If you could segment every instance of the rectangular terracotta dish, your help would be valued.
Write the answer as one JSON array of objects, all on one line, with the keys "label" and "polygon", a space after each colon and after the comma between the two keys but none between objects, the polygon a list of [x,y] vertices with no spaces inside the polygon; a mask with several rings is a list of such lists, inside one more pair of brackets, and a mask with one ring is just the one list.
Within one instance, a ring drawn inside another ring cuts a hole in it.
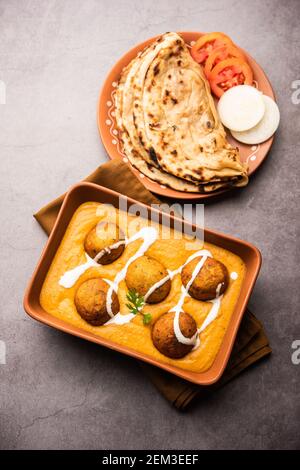
[{"label": "rectangular terracotta dish", "polygon": [[[82,204],[89,201],[111,204],[117,208],[119,204],[119,198],[123,196],[106,188],[90,183],[79,183],[71,188],[65,198],[54,227],[27,288],[24,299],[24,309],[31,317],[43,323],[63,331],[118,351],[166,370],[196,384],[208,385],[214,383],[221,377],[229,358],[239,326],[258,275],[261,263],[261,256],[259,250],[251,244],[233,237],[207,229],[204,230],[204,237],[205,241],[221,247],[238,255],[245,262],[246,271],[240,293],[219,351],[211,367],[204,372],[198,373],[186,370],[167,364],[162,363],[148,356],[116,343],[74,326],[51,315],[44,310],[40,304],[40,294],[44,281],[53,259],[75,210]],[[126,198],[128,207],[134,204],[147,209],[147,213],[150,217],[151,212],[156,212],[161,224],[161,213],[130,198]],[[170,226],[174,227],[174,222],[180,220],[170,215],[164,214],[164,220],[169,220]],[[192,224],[186,223],[192,227],[195,228]]]}]

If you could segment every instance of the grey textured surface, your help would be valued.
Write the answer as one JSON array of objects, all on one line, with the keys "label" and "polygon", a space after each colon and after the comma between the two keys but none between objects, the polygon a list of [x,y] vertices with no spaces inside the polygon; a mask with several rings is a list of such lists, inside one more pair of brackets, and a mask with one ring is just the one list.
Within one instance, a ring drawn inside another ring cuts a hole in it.
[{"label": "grey textured surface", "polygon": [[[300,448],[300,367],[291,363],[291,342],[300,337],[299,292],[299,252],[296,248],[296,238],[299,233],[299,165],[300,106],[291,102],[291,83],[300,77],[299,1],[225,1],[183,0],[135,1],[11,1],[1,0],[0,5],[0,78],[7,86],[6,105],[0,105],[1,193],[1,312],[0,339],[7,344],[6,365],[0,365],[0,448],[80,448],[84,449],[107,448],[195,448],[199,449],[226,448]],[[99,89],[110,67],[128,48],[150,36],[167,30],[189,30],[226,31],[253,55],[269,75],[277,95],[282,117],[280,129],[269,157],[245,190],[220,202],[208,204],[205,212],[207,225],[250,241],[259,247],[263,256],[263,267],[250,303],[251,308],[264,323],[274,351],[270,359],[251,369],[220,391],[185,414],[179,413],[164,400],[144,376],[136,363],[130,359],[41,325],[26,316],[22,307],[23,292],[47,238],[32,217],[33,212],[90,172],[107,158],[99,139],[95,114]]]}]

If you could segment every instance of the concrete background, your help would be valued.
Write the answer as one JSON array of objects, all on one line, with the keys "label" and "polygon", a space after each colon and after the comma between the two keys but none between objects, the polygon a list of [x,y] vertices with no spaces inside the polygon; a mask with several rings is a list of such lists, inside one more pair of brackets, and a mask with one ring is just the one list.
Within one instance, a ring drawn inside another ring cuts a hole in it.
[{"label": "concrete background", "polygon": [[[300,448],[300,367],[291,363],[291,343],[300,336],[299,293],[299,250],[296,245],[299,228],[299,162],[300,106],[292,103],[292,82],[300,77],[300,2],[296,0],[212,1],[195,0],[119,1],[13,1],[1,0],[0,5],[0,78],[6,85],[6,105],[0,105],[1,226],[0,340],[6,342],[6,365],[0,365],[0,448],[40,449],[153,448],[161,449]],[[241,237],[257,245],[263,253],[263,267],[250,303],[251,308],[264,323],[274,351],[272,358],[247,372],[189,412],[183,414],[170,407],[143,375],[135,361],[39,324],[25,315],[22,305],[23,292],[47,238],[32,217],[32,213],[108,159],[99,139],[96,123],[96,104],[100,87],[114,62],[130,47],[150,36],[169,30],[225,31],[255,57],[267,73],[276,91],[282,118],[280,129],[269,157],[244,191],[221,202],[209,204],[205,212],[207,226]]]}]

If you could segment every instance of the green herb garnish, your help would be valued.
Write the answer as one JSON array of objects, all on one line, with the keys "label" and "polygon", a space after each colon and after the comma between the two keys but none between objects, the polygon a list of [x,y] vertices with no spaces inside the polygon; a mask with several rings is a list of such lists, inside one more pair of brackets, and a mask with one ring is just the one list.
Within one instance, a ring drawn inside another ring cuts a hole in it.
[{"label": "green herb garnish", "polygon": [[130,311],[134,314],[139,314],[142,309],[145,303],[144,298],[143,296],[138,293],[135,289],[132,289],[128,291],[127,296],[127,300],[130,302],[126,304]]},{"label": "green herb garnish", "polygon": [[140,294],[134,289],[130,289],[132,290],[129,290],[126,296],[128,301],[129,301],[126,305],[129,309],[131,313],[135,314],[142,314],[143,316],[143,321],[144,325],[148,325],[151,321],[152,318],[150,313],[143,313],[143,308],[145,304],[145,302],[144,297]]},{"label": "green herb garnish", "polygon": [[143,321],[144,325],[148,325],[151,322],[152,318],[151,314],[149,313],[145,314],[143,314]]}]

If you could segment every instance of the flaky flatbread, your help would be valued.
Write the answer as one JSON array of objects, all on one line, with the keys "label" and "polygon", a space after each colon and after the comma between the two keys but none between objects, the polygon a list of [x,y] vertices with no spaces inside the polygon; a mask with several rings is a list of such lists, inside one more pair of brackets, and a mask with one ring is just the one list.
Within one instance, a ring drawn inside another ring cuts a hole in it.
[{"label": "flaky flatbread", "polygon": [[193,60],[182,38],[176,33],[167,33],[142,51],[123,71],[115,97],[116,117],[124,152],[132,164],[148,177],[160,183],[181,191],[200,192],[210,192],[228,186],[244,186],[248,180],[246,168],[240,161],[239,152],[227,142],[226,135],[215,108],[208,84],[203,74],[202,68]]}]

